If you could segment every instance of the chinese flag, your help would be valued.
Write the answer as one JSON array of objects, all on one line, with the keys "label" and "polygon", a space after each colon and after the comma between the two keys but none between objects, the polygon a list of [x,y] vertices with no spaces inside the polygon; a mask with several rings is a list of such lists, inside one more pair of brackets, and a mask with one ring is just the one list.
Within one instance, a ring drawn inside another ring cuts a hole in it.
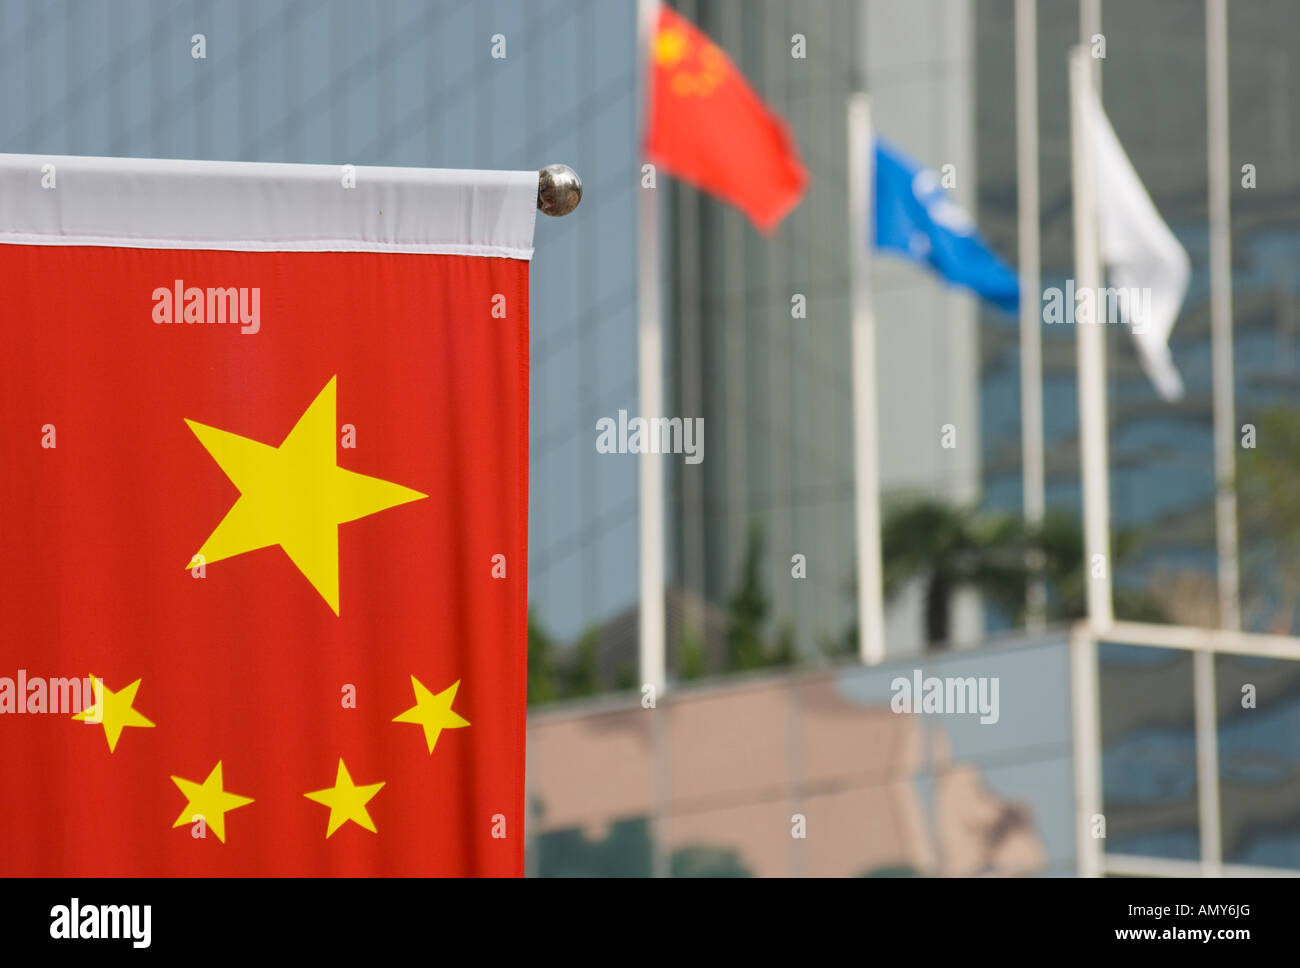
[{"label": "chinese flag", "polygon": [[761,231],[768,232],[800,201],[808,180],[787,125],[761,101],[724,53],[691,23],[664,5],[659,11],[657,27],[649,57],[650,71],[646,150],[651,159],[675,175],[740,208]]},{"label": "chinese flag", "polygon": [[513,173],[499,186],[483,173],[408,173],[402,169],[354,169],[355,193],[330,168],[56,158],[57,189],[40,188],[43,158],[0,157],[0,312],[6,337],[0,392],[0,866],[0,875],[327,875],[522,874],[525,701],[528,283],[537,173]]}]

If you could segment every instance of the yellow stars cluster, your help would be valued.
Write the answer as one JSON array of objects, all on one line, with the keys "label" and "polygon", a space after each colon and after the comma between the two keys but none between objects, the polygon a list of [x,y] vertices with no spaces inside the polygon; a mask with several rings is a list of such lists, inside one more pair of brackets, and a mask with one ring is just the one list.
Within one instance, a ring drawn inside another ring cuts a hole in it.
[{"label": "yellow stars cluster", "polygon": [[[240,494],[193,557],[187,568],[214,563],[278,545],[336,615],[340,606],[338,540],[339,526],[428,496],[409,487],[344,469],[337,464],[337,377],[332,377],[305,409],[278,447],[192,420],[184,421]],[[171,779],[187,802],[173,828],[201,821],[224,843],[226,839],[226,814],[255,802],[253,798],[225,789],[222,760],[218,760],[204,781],[172,775]],[[350,821],[373,833],[378,832],[366,806],[385,785],[384,781],[357,784],[340,757],[333,786],[304,793],[305,798],[329,808],[326,839]],[[103,726],[110,753],[114,753],[126,727],[155,727],[134,705],[141,685],[140,678],[116,692],[92,676],[94,702],[73,718]],[[421,726],[430,755],[443,730],[469,726],[469,722],[451,709],[460,681],[435,694],[411,675],[415,705],[394,717],[394,722]]]},{"label": "yellow stars cluster", "polygon": [[658,64],[668,69],[677,68],[671,76],[671,88],[674,94],[682,96],[709,96],[725,79],[729,63],[719,47],[706,40],[697,47],[700,71],[681,70],[691,50],[691,40],[684,30],[670,26],[657,32],[653,45],[655,59]]},{"label": "yellow stars cluster", "polygon": [[[170,777],[186,800],[186,805],[172,826],[181,827],[201,819],[223,844],[226,839],[226,813],[255,802],[253,798],[228,791],[224,788],[223,761],[219,760],[202,783],[174,775]],[[385,785],[385,781],[357,785],[340,756],[333,786],[304,793],[306,798],[329,808],[326,832],[327,840],[348,820],[373,833],[378,832],[366,806]],[[154,727],[153,723],[133,707],[141,682],[140,678],[116,693],[92,676],[96,703],[73,715],[74,719],[103,725],[110,752],[114,752],[125,726]],[[431,755],[442,730],[465,727],[471,724],[451,709],[461,680],[435,695],[412,674],[411,681],[416,704],[393,718],[394,722],[421,726]]]}]

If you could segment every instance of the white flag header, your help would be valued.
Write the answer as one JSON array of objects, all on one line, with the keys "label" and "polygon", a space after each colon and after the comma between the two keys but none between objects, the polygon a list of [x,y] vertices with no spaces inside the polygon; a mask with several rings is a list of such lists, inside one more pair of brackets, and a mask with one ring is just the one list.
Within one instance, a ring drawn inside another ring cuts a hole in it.
[{"label": "white flag header", "polygon": [[538,185],[538,171],[484,171],[332,165],[313,165],[0,154],[0,243],[258,251],[368,251],[490,256],[528,260],[532,256]]}]

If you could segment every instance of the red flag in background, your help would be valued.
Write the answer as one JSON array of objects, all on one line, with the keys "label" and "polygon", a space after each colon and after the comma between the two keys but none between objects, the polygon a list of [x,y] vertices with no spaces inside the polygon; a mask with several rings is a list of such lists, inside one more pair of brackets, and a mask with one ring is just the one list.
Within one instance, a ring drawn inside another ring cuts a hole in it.
[{"label": "red flag in background", "polygon": [[[523,874],[527,471],[528,279],[538,175],[355,168],[350,189],[332,167],[0,156],[0,318],[6,338],[0,380],[0,875],[165,875]],[[57,165],[58,190],[40,189],[42,165]]]},{"label": "red flag in background", "polygon": [[646,150],[651,159],[673,174],[740,208],[761,231],[768,232],[801,200],[808,178],[787,125],[762,102],[724,53],[690,22],[665,6],[661,8],[649,58],[650,70]]}]

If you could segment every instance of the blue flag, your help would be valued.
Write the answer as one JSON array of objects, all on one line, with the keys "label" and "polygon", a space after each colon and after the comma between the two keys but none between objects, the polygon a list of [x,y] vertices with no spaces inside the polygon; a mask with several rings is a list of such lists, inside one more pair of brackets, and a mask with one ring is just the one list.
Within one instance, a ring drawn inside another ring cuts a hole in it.
[{"label": "blue flag", "polygon": [[966,287],[1010,313],[1019,311],[1019,281],[1016,273],[990,249],[965,211],[947,196],[935,171],[924,168],[878,137],[875,141],[875,228],[877,248],[896,251],[915,262],[929,266],[951,282]]}]

